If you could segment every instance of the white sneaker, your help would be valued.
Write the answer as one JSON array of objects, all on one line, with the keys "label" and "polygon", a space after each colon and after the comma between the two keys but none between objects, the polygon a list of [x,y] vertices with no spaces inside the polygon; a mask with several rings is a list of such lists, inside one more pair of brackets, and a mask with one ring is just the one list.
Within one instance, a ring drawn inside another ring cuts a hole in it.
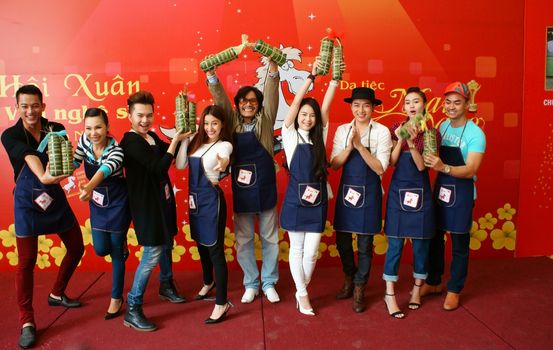
[{"label": "white sneaker", "polygon": [[241,303],[251,303],[259,293],[259,289],[247,288],[246,289],[241,299]]},{"label": "white sneaker", "polygon": [[270,287],[265,290],[264,293],[268,300],[272,303],[276,303],[280,302],[280,299],[278,294],[274,287]]}]

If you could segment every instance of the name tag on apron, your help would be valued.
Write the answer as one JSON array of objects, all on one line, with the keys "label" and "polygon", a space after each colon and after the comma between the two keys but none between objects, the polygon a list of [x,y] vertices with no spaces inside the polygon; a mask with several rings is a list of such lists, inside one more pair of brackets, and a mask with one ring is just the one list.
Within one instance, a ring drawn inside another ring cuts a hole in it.
[{"label": "name tag on apron", "polygon": [[195,198],[191,195],[189,195],[189,208],[192,209],[196,209],[196,205],[194,199]]},{"label": "name tag on apron", "polygon": [[440,187],[439,194],[439,200],[440,200],[446,203],[450,203],[452,192],[452,191],[446,188],[442,187]]},{"label": "name tag on apron", "polygon": [[104,195],[94,190],[92,194],[92,200],[97,204],[100,206],[103,206],[104,204]]},{"label": "name tag on apron", "polygon": [[35,200],[35,203],[39,206],[44,210],[46,210],[50,205],[53,201],[53,198],[45,192],[42,193],[42,194],[38,196]]},{"label": "name tag on apron", "polygon": [[361,197],[361,193],[358,192],[351,188],[349,188],[344,199],[348,202],[352,204],[354,206],[356,206],[358,202],[360,197]]},{"label": "name tag on apron", "polygon": [[164,186],[165,192],[166,200],[170,200],[171,196],[170,195],[170,189],[168,185],[169,184],[165,184],[165,188]]},{"label": "name tag on apron", "polygon": [[312,204],[315,203],[315,202],[320,191],[310,186],[307,186],[302,196],[302,200],[304,200]]},{"label": "name tag on apron", "polygon": [[251,183],[252,176],[253,174],[251,171],[243,169],[240,169],[237,179],[237,181],[243,184],[248,185]]},{"label": "name tag on apron", "polygon": [[406,192],[405,195],[403,203],[403,205],[408,206],[414,208],[416,208],[418,204],[419,199],[419,195],[415,193],[411,192]]}]

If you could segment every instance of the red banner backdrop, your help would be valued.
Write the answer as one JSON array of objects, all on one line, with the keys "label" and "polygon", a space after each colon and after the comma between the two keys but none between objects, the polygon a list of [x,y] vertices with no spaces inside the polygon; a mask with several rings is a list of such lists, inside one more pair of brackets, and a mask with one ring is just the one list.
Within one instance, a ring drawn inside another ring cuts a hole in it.
[{"label": "red banner backdrop", "polygon": [[[430,112],[436,125],[444,118],[441,93],[446,84],[455,80],[475,80],[482,86],[476,96],[479,111],[471,116],[486,131],[488,145],[477,183],[478,193],[471,236],[472,257],[513,257],[518,222],[521,101],[524,1],[464,1],[453,4],[433,1],[329,1],[316,3],[296,0],[254,2],[242,0],[215,0],[208,3],[185,1],[92,1],[80,2],[59,0],[46,2],[5,2],[0,3],[2,43],[0,54],[0,131],[16,123],[14,95],[18,86],[29,83],[37,84],[44,92],[48,118],[64,123],[74,144],[83,129],[82,118],[86,107],[99,106],[107,110],[111,120],[111,131],[118,139],[129,127],[125,106],[128,95],[140,89],[152,91],[156,98],[156,130],[173,127],[174,97],[184,86],[194,94],[200,110],[211,102],[199,64],[205,56],[239,44],[241,34],[248,34],[251,41],[261,39],[275,46],[280,45],[288,55],[288,63],[280,70],[281,82],[280,113],[285,112],[302,77],[307,74],[328,27],[342,34],[347,70],[332,107],[328,154],[336,126],[352,119],[349,106],[342,101],[355,86],[371,86],[384,102],[373,117],[388,126],[402,118],[401,101],[407,87],[416,85],[428,90]],[[187,206],[187,171],[171,170],[181,231],[177,236],[173,253],[176,269],[199,269],[199,256],[189,232]],[[1,151],[0,162],[5,175],[1,177],[0,270],[13,269],[17,262],[13,223],[12,172],[6,153]],[[236,60],[218,68],[217,72],[231,97],[242,85],[255,85],[265,72],[258,54],[246,49]],[[88,205],[76,197],[76,185],[85,178],[80,168],[64,187],[81,225],[86,247],[81,270],[108,270],[108,259],[96,258],[91,245]],[[39,269],[56,269],[65,249],[54,235],[39,238]],[[320,247],[320,264],[339,264],[332,225],[334,201],[331,201],[327,226]],[[227,259],[236,268],[232,219],[229,214],[225,239]],[[128,237],[131,253],[128,263],[132,269],[142,254],[131,228]],[[375,240],[375,261],[382,262],[387,245],[385,236],[381,233]],[[321,100],[329,78],[318,78],[311,95]],[[288,242],[285,233],[280,232],[281,261],[288,261]],[[285,171],[278,171],[279,200],[283,197],[287,181]],[[335,190],[341,173],[331,171],[330,183]],[[226,179],[222,184],[230,206],[231,190]],[[384,175],[384,188],[389,185],[392,168]],[[277,154],[276,161],[282,164],[282,154]],[[260,240],[255,244],[260,257]],[[539,35],[531,40],[544,41]]]}]

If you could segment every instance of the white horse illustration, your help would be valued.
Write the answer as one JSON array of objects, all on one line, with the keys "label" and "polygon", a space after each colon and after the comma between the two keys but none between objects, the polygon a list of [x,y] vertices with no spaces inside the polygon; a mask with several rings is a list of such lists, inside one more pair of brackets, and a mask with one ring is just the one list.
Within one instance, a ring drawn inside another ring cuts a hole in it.
[{"label": "white horse illustration", "polygon": [[[283,90],[282,82],[286,82],[289,92],[295,95],[298,90],[302,85],[310,72],[296,69],[293,61],[297,61],[301,62],[301,55],[302,51],[293,47],[284,47],[281,43],[280,49],[287,57],[286,63],[278,68],[280,77],[279,92],[279,105],[274,129],[276,130],[281,129],[284,119],[289,108],[289,105],[284,95]],[[263,92],[265,81],[267,75],[269,59],[264,56],[261,60],[262,66],[256,69],[258,81],[254,86]],[[313,88],[312,84],[309,91]]]},{"label": "white horse illustration", "polygon": [[75,179],[77,178],[74,176],[69,176],[68,179],[68,183],[63,186],[63,189],[68,193],[70,193],[72,189],[76,188]]}]

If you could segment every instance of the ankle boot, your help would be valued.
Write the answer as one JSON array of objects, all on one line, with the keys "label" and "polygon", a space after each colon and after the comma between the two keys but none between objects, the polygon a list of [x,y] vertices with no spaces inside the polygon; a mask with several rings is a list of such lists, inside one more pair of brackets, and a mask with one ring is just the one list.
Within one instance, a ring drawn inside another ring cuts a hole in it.
[{"label": "ankle boot", "polygon": [[353,292],[353,311],[357,313],[360,313],[365,311],[366,307],[364,296],[365,285],[361,284],[355,284]]},{"label": "ankle boot", "polygon": [[142,305],[134,305],[128,304],[127,307],[124,319],[124,325],[132,328],[139,331],[153,331],[157,329],[156,325],[148,320],[143,313],[142,309]]},{"label": "ankle boot", "polygon": [[170,281],[164,281],[160,282],[159,293],[159,297],[163,300],[167,300],[172,303],[182,303],[186,301],[184,297],[178,294],[178,293],[174,284],[173,280],[168,280]]},{"label": "ankle boot", "polygon": [[353,293],[353,279],[351,275],[345,275],[344,285],[343,286],[336,296],[336,299],[340,300],[345,299],[352,297]]}]

